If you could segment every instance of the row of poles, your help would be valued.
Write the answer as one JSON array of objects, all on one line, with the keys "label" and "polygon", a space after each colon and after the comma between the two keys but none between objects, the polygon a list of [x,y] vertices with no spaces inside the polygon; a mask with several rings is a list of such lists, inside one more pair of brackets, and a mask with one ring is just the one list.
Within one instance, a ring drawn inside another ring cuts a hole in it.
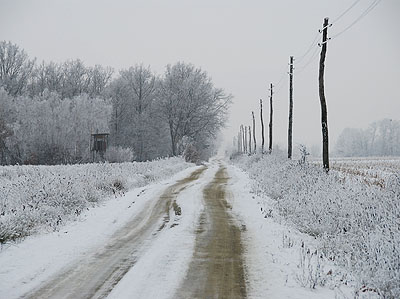
[{"label": "row of poles", "polygon": [[[329,143],[328,133],[327,110],[326,100],[324,88],[324,79],[325,61],[327,49],[329,20],[328,18],[324,18],[323,27],[320,31],[322,34],[322,42],[318,45],[321,47],[321,51],[319,65],[319,74],[318,78],[319,82],[319,94],[321,110],[322,143],[322,149],[323,167],[327,173],[329,170],[329,151],[328,147]],[[255,115],[253,110],[252,113],[252,127],[241,125],[238,132],[237,141],[238,151],[239,153],[252,154],[257,152],[256,134],[255,125]],[[263,108],[263,102],[260,98],[261,143],[261,153],[272,153],[273,123],[273,85],[271,82],[269,90],[270,93],[269,98],[269,141],[268,152],[264,148],[264,131]],[[289,66],[289,113],[288,136],[288,159],[292,159],[293,119],[293,67],[294,57],[290,55]]]}]

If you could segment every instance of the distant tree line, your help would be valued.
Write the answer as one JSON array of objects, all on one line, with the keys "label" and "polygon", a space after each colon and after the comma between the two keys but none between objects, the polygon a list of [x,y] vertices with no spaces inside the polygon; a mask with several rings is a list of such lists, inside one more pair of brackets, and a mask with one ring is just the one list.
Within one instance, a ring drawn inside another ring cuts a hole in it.
[{"label": "distant tree line", "polygon": [[344,129],[337,141],[335,149],[336,154],[342,156],[400,156],[400,120],[383,119],[369,125],[368,129],[350,128]]},{"label": "distant tree line", "polygon": [[167,66],[164,74],[160,77],[141,64],[122,70],[115,76],[112,68],[100,66],[88,67],[80,60],[70,60],[63,63],[45,62],[38,64],[35,59],[30,59],[24,50],[10,42],[0,41],[0,164],[43,164],[80,163],[90,161],[89,139],[91,133],[102,132],[109,132],[112,146],[120,149],[120,155],[130,149],[136,161],[143,161],[160,157],[181,155],[190,145],[190,150],[200,159],[206,159],[214,150],[216,136],[224,123],[231,96],[215,86],[206,72],[190,64],[182,63]]}]

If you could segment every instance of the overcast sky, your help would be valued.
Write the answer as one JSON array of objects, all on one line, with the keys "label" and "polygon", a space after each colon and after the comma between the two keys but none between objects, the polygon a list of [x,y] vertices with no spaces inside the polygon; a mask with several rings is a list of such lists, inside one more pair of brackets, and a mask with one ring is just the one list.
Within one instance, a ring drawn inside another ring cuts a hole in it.
[{"label": "overcast sky", "polygon": [[[324,17],[329,17],[333,21],[356,0],[279,0],[274,1],[258,0],[158,0],[109,0],[0,0],[0,40],[9,40],[26,50],[30,57],[35,57],[39,60],[63,62],[68,59],[80,58],[88,65],[100,64],[113,67],[117,70],[139,63],[149,64],[156,73],[161,74],[166,64],[180,61],[189,62],[206,70],[217,85],[235,97],[225,138],[230,139],[236,134],[241,123],[250,125],[252,109],[258,114],[259,99],[268,100],[267,94],[270,82],[276,84],[283,77],[274,97],[274,140],[285,148],[287,141],[288,91],[287,69],[290,55],[300,58],[307,50],[321,27]],[[400,119],[400,99],[398,90],[400,81],[400,40],[399,36],[400,20],[400,0],[383,0],[366,17],[342,34],[329,42],[326,63],[326,90],[329,129],[332,145],[344,127],[367,127],[370,122],[386,118]],[[318,91],[318,54],[302,71],[301,66],[306,64],[314,51],[314,46],[308,56],[294,66],[294,143],[319,144],[321,139],[320,110]],[[330,27],[328,35],[332,36],[343,30],[361,15],[374,0],[360,0],[349,12]],[[268,122],[267,101],[264,120]]]}]

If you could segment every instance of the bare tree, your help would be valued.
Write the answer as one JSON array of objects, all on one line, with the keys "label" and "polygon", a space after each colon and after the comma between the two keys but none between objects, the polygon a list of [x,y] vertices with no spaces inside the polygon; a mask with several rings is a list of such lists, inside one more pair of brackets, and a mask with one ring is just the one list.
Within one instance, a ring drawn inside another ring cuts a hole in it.
[{"label": "bare tree", "polygon": [[62,98],[72,98],[83,93],[87,91],[89,84],[88,71],[84,64],[81,60],[77,59],[78,60],[70,60],[65,62],[62,66],[62,71],[63,75],[62,86],[61,94]]},{"label": "bare tree", "polygon": [[2,86],[9,94],[13,96],[20,95],[24,93],[29,81],[34,65],[34,60],[29,60],[28,56],[24,50],[20,50],[16,44],[12,44],[11,42],[1,41],[0,44],[0,87]]},{"label": "bare tree", "polygon": [[156,94],[156,78],[149,68],[142,65],[137,65],[126,70],[122,70],[119,77],[111,84],[109,93],[112,98],[113,107],[112,120],[112,129],[115,134],[113,141],[115,145],[133,148],[137,160],[142,161],[150,158],[153,145],[152,143],[156,138],[152,135],[153,125],[156,121],[152,115],[153,111],[152,107]]},{"label": "bare tree", "polygon": [[95,65],[95,66],[88,69],[88,79],[89,81],[87,93],[88,93],[90,97],[97,97],[102,96],[105,91],[105,89],[108,85],[110,83],[113,72],[113,69],[109,67],[103,67],[100,65]]}]

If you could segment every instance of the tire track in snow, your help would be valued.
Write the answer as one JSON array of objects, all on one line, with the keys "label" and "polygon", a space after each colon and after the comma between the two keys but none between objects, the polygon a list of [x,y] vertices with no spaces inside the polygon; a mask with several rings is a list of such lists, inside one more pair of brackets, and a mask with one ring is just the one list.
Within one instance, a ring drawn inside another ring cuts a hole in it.
[{"label": "tire track in snow", "polygon": [[69,298],[73,299],[86,298],[105,298],[139,258],[146,246],[170,220],[169,214],[174,201],[180,192],[186,188],[190,183],[198,179],[207,167],[202,167],[193,172],[191,175],[169,187],[166,190],[155,203],[151,202],[147,204],[141,213],[129,222],[113,236],[103,249],[84,260],[82,260],[70,268],[63,271],[52,280],[47,282],[37,289],[23,296],[23,298]]},{"label": "tire track in snow", "polygon": [[203,194],[205,208],[200,217],[200,222],[196,234],[196,241],[195,250],[186,277],[176,295],[175,298],[245,298],[247,294],[246,291],[245,272],[243,258],[243,247],[241,239],[241,231],[228,211],[232,208],[226,200],[227,195],[226,188],[226,184],[229,178],[225,167],[220,165],[218,170],[212,182],[204,189]]}]

